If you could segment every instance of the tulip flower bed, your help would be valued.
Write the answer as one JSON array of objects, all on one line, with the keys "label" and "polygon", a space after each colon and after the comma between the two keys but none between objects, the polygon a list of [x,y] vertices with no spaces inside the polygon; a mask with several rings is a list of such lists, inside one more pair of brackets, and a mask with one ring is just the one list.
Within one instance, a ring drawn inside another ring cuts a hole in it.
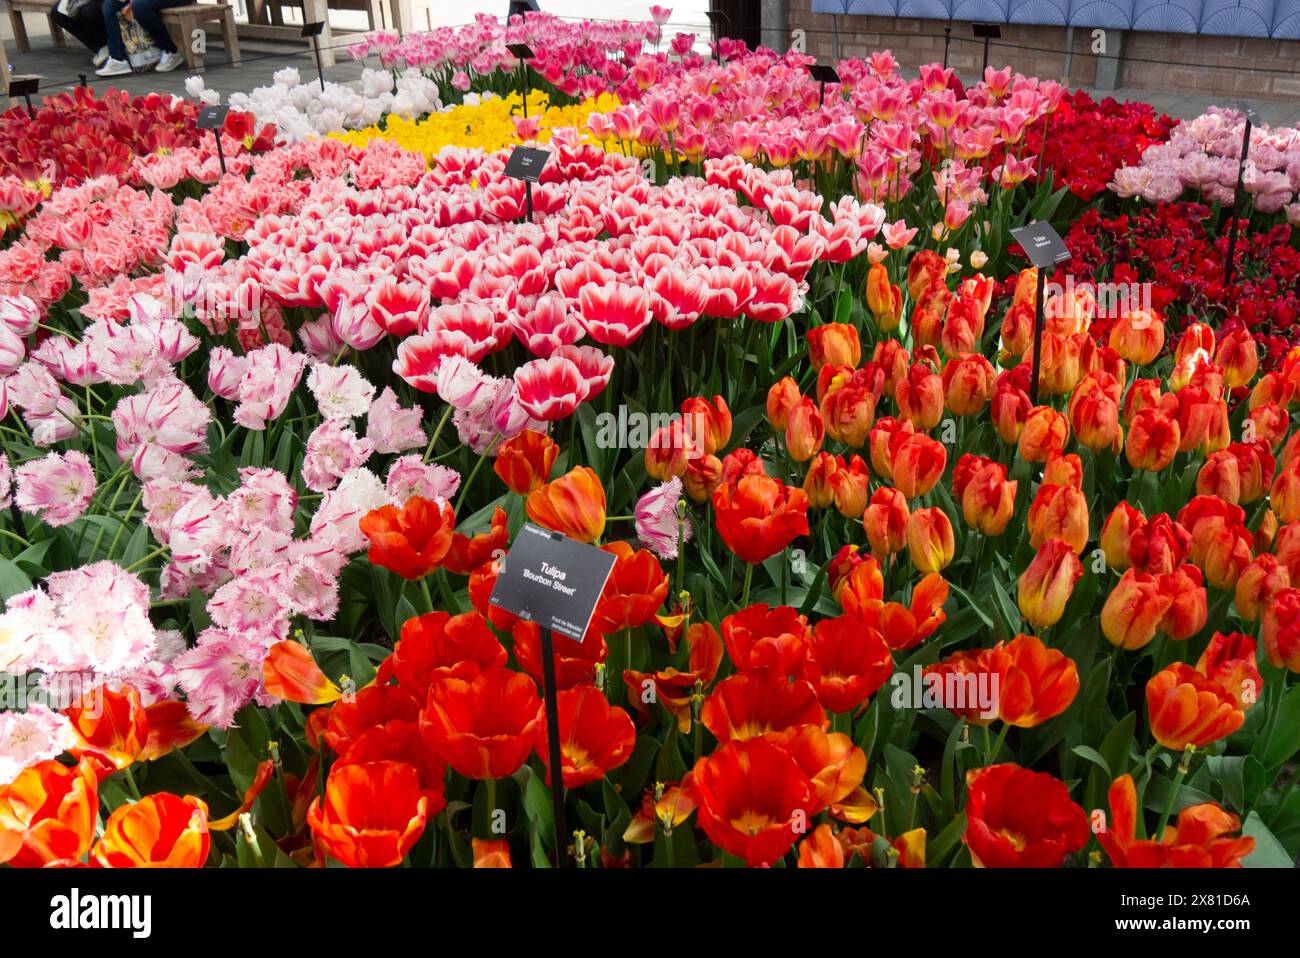
[{"label": "tulip flower bed", "polygon": [[[997,73],[960,92],[938,67],[905,82],[885,55],[840,71],[845,85],[818,108],[796,59],[699,64],[693,93],[689,56],[605,113],[551,91],[547,165],[530,191],[505,173],[514,120],[498,114],[496,139],[405,140],[401,125],[283,143],[251,113],[232,113],[222,133],[224,176],[211,134],[71,184],[12,216],[0,250],[0,861],[12,866],[869,867],[1291,866],[1300,852],[1300,689],[1300,433],[1293,426],[1300,360],[1239,314],[1212,328],[1173,294],[1107,317],[1089,288],[1050,292],[1035,333],[1037,272],[1017,267],[1008,227],[1053,213],[1066,187],[1023,186],[1054,116],[1093,109],[1047,84]],[[525,522],[608,551],[614,564],[585,635],[555,634],[552,664],[539,625],[491,601]],[[553,766],[542,687],[554,664],[559,767]],[[455,54],[495,78],[495,33]],[[1069,159],[1076,203],[1090,202],[1101,171]],[[568,828],[557,843],[550,785],[559,786]],[[709,129],[698,152],[681,145],[686,123]],[[1081,273],[1103,258],[1072,234]],[[1133,110],[1143,136],[1162,137],[1153,114]],[[637,39],[610,26],[595,47]]]}]

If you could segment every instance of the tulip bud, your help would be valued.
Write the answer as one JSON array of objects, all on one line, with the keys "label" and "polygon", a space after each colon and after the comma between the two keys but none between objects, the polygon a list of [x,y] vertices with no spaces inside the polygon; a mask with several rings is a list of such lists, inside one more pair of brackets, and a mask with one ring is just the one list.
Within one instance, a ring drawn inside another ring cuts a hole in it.
[{"label": "tulip bud", "polygon": [[1280,523],[1289,523],[1300,519],[1300,458],[1292,460],[1278,472],[1270,490],[1269,502]]},{"label": "tulip bud", "polygon": [[996,536],[1003,533],[1013,513],[1018,485],[1018,481],[1007,481],[1005,465],[989,461],[976,470],[959,493],[964,517],[968,525],[985,535]]},{"label": "tulip bud", "polygon": [[1089,519],[1086,499],[1081,491],[1073,486],[1062,486],[1046,483],[1041,485],[1028,513],[1028,524],[1031,548],[1039,549],[1048,539],[1061,539],[1070,544],[1076,554],[1081,554],[1088,541]]},{"label": "tulip bud", "polygon": [[1156,577],[1161,591],[1171,599],[1170,607],[1160,621],[1159,630],[1170,638],[1179,641],[1185,640],[1196,634],[1204,627],[1208,614],[1204,580],[1200,570],[1192,565],[1183,565],[1172,572]]},{"label": "tulip bud", "polygon": [[711,402],[703,397],[692,397],[685,400],[681,407],[682,420],[688,433],[705,454],[713,454],[725,447],[730,440],[732,428],[732,416],[725,399],[719,395],[715,395]]},{"label": "tulip bud", "polygon": [[646,472],[648,476],[663,481],[685,475],[689,462],[704,454],[688,431],[684,420],[674,419],[669,424],[658,428],[651,437],[644,454]]},{"label": "tulip bud", "polygon": [[827,508],[835,500],[832,488],[832,478],[845,466],[842,459],[826,452],[819,452],[813,458],[804,479],[803,488],[807,496],[810,508],[818,509]]},{"label": "tulip bud", "polygon": [[1040,628],[1045,628],[1056,623],[1061,617],[1075,584],[1083,572],[1081,563],[1070,545],[1061,539],[1049,539],[1039,549],[1019,580],[1018,604],[1027,621]]},{"label": "tulip bud", "polygon": [[915,363],[910,368],[906,377],[898,383],[895,394],[901,415],[910,421],[919,430],[929,430],[938,424],[942,417],[944,405],[944,393],[942,379],[923,363]]},{"label": "tulip bud", "polygon": [[1066,417],[1049,406],[1038,406],[1030,410],[1018,439],[1018,453],[1025,461],[1045,463],[1053,456],[1062,452],[1069,435],[1069,426]]},{"label": "tulip bud", "polygon": [[786,444],[791,459],[797,462],[805,462],[821,449],[825,434],[825,424],[816,403],[810,397],[802,397],[791,410],[786,429]]},{"label": "tulip bud", "polygon": [[915,510],[908,518],[906,524],[906,538],[909,555],[916,568],[924,573],[938,573],[951,562],[955,549],[954,531],[950,519],[944,511],[936,506]]},{"label": "tulip bud", "polygon": [[910,501],[930,491],[941,478],[946,466],[947,454],[943,444],[921,433],[914,433],[907,436],[894,448],[891,467],[894,486]]},{"label": "tulip bud", "polygon": [[1222,338],[1214,352],[1214,362],[1224,370],[1224,381],[1229,388],[1238,388],[1248,385],[1254,377],[1258,367],[1258,348],[1253,338],[1247,330],[1241,328],[1228,333]]},{"label": "tulip bud", "polygon": [[898,383],[906,377],[909,366],[909,357],[906,349],[897,339],[886,339],[877,343],[873,351],[872,361],[877,363],[885,374],[884,392],[890,395],[895,393]]},{"label": "tulip bud", "polygon": [[883,332],[891,332],[898,327],[901,316],[901,291],[890,283],[887,270],[882,263],[875,263],[868,272],[865,290],[865,296],[868,308],[878,328]]},{"label": "tulip bud", "polygon": [[1161,471],[1169,466],[1178,450],[1181,438],[1178,422],[1172,417],[1166,414],[1157,406],[1147,406],[1140,409],[1133,417],[1125,445],[1125,454],[1130,464],[1136,469],[1154,472]]},{"label": "tulip bud", "polygon": [[861,346],[856,328],[846,323],[829,323],[809,329],[806,335],[810,360],[814,368],[819,370],[828,363],[838,366],[857,367],[861,358]]},{"label": "tulip bud", "polygon": [[1255,557],[1242,571],[1238,577],[1234,592],[1234,606],[1243,620],[1252,622],[1258,621],[1262,613],[1280,592],[1291,587],[1291,579],[1287,568],[1275,555],[1264,553]]},{"label": "tulip bud", "polygon": [[946,405],[953,414],[960,416],[974,416],[982,412],[992,395],[996,377],[991,363],[981,354],[971,353],[951,358],[944,369],[942,379]]},{"label": "tulip bud", "polygon": [[767,397],[767,416],[772,429],[777,432],[784,432],[787,428],[789,413],[799,401],[800,393],[798,385],[792,377],[786,376],[772,386],[769,390]]},{"label": "tulip bud", "polygon": [[1129,554],[1134,534],[1146,525],[1146,519],[1142,512],[1122,500],[1112,511],[1102,525],[1100,536],[1100,543],[1109,567],[1118,571],[1126,570],[1130,565]]},{"label": "tulip bud", "polygon": [[1163,593],[1156,576],[1130,568],[1111,591],[1103,606],[1100,618],[1103,633],[1112,644],[1129,651],[1140,649],[1149,643],[1155,636],[1162,620],[1172,604],[1172,597]]},{"label": "tulip bud", "polygon": [[1300,672],[1300,589],[1286,588],[1279,591],[1267,605],[1263,615],[1261,637],[1270,662],[1275,667],[1284,667],[1293,672]]},{"label": "tulip bud", "polygon": [[861,519],[868,504],[869,482],[870,478],[866,464],[860,456],[853,454],[845,466],[832,475],[830,482],[836,508],[843,516],[853,519]]},{"label": "tulip bud", "polygon": [[877,489],[871,496],[863,517],[863,525],[872,551],[880,555],[890,555],[901,551],[906,543],[906,525],[909,515],[907,500],[899,490],[885,486]]},{"label": "tulip bud", "polygon": [[995,386],[991,402],[991,415],[994,426],[1001,440],[1009,445],[1018,442],[1032,405],[1027,393],[1013,385],[1008,384]]},{"label": "tulip bud", "polygon": [[1165,338],[1165,325],[1163,319],[1152,310],[1139,309],[1127,313],[1119,318],[1112,327],[1109,344],[1123,358],[1140,366],[1148,365],[1154,361],[1163,347]]},{"label": "tulip bud", "polygon": [[521,495],[528,495],[549,480],[551,470],[559,453],[559,447],[547,434],[526,428],[517,435],[504,441],[498,447],[493,469],[511,491]]}]

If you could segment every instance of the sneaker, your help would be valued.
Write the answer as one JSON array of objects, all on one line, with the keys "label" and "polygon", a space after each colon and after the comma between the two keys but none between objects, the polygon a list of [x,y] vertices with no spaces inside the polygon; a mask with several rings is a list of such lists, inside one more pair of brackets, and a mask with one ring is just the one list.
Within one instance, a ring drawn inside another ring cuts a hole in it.
[{"label": "sneaker", "polygon": [[94,55],[92,59],[92,65],[98,68],[102,66],[109,58],[109,51],[107,46],[102,46]]},{"label": "sneaker", "polygon": [[163,53],[155,68],[156,72],[169,72],[174,70],[186,63],[183,55],[177,51],[172,51]]},{"label": "sneaker", "polygon": [[131,65],[128,62],[109,57],[103,66],[96,70],[96,75],[100,77],[112,77],[128,75],[133,72]]}]

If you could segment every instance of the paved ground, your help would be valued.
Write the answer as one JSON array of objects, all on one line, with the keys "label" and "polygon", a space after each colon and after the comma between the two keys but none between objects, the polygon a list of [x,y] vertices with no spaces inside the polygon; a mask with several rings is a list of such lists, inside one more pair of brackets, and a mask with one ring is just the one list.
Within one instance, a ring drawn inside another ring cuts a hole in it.
[{"label": "paved ground", "polygon": [[[7,15],[0,16],[0,32],[13,72],[43,75],[42,90],[56,92],[79,83],[78,74],[84,73],[92,86],[109,84],[139,94],[155,91],[184,95],[184,83],[189,72],[183,68],[169,74],[146,73],[104,81],[94,77],[88,53],[69,37],[69,46],[62,49],[53,47],[43,18],[29,14],[25,17],[33,48],[30,53],[16,53]],[[242,40],[243,65],[237,69],[227,66],[222,49],[214,36],[204,76],[207,86],[226,94],[269,84],[273,73],[284,65],[295,65],[307,75],[315,69],[310,50],[304,46]],[[1224,100],[1181,92],[1126,89],[1099,91],[1088,89],[1096,97],[1109,95],[1121,100],[1142,100],[1173,116],[1188,119],[1200,115],[1208,105],[1223,104]],[[328,79],[348,82],[359,76],[361,66],[351,60],[342,47],[359,36],[342,31],[366,27],[362,13],[332,12],[331,23],[339,58],[338,65],[325,71]],[[1300,125],[1300,102],[1253,99],[1245,97],[1269,125]]]}]

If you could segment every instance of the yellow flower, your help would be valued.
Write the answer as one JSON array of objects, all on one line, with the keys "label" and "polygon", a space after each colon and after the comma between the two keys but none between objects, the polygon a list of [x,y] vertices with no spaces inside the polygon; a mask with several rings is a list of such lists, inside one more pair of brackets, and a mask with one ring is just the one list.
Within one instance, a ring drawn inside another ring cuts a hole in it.
[{"label": "yellow flower", "polygon": [[[383,128],[372,126],[361,130],[330,134],[354,146],[363,147],[377,139],[392,140],[407,150],[423,153],[428,162],[446,147],[477,148],[491,152],[523,143],[515,120],[523,120],[523,103],[518,92],[506,97],[487,99],[478,103],[459,105],[417,120],[397,115],[388,116]],[[536,142],[548,143],[555,129],[571,127],[583,132],[585,141],[603,149],[606,145],[591,137],[586,128],[588,118],[594,113],[607,113],[619,108],[618,97],[608,93],[570,105],[554,106],[545,92],[534,90],[528,96],[528,119],[537,123]]]}]

